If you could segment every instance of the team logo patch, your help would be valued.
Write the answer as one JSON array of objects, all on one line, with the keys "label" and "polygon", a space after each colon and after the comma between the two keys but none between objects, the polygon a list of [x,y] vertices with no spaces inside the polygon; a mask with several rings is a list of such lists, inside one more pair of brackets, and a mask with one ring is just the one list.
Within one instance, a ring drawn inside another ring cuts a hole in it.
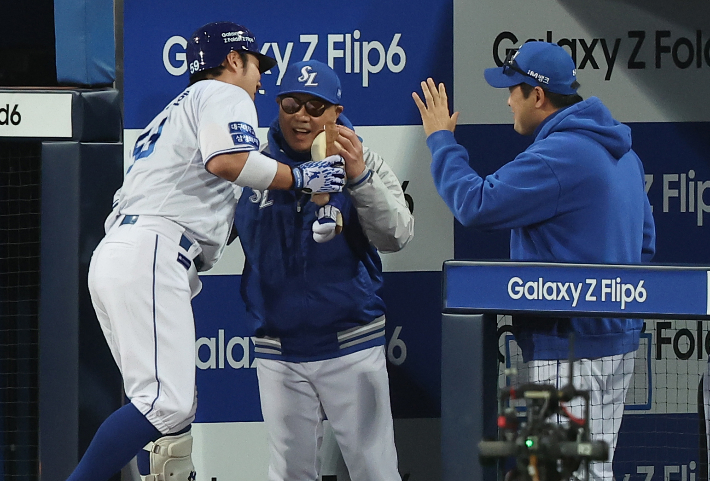
[{"label": "team logo patch", "polygon": [[250,125],[244,122],[231,122],[229,125],[230,134],[237,133],[246,133],[255,136],[255,132],[254,128]]},{"label": "team logo patch", "polygon": [[229,131],[234,144],[237,145],[247,145],[253,148],[253,150],[258,150],[260,143],[256,136],[254,128],[248,124],[243,122],[233,122],[229,124]]}]

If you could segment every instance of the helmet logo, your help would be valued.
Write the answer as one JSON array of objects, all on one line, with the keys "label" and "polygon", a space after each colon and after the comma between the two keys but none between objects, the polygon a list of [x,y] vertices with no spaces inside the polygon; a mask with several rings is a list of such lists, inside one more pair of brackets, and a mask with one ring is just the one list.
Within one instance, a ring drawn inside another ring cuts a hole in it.
[{"label": "helmet logo", "polygon": [[224,39],[225,43],[238,42],[247,42],[252,43],[256,40],[254,38],[246,35],[241,31],[234,32],[225,32],[221,34]]},{"label": "helmet logo", "polygon": [[319,84],[314,80],[318,72],[311,72],[312,68],[311,66],[304,66],[301,70],[301,76],[297,78],[297,81],[304,83],[305,86],[316,86]]}]

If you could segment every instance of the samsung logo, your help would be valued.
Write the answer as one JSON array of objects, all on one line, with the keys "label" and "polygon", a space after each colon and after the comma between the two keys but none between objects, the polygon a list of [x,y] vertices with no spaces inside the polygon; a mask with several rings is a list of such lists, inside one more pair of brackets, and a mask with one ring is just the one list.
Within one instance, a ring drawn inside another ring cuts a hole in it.
[{"label": "samsung logo", "polygon": [[232,42],[241,41],[250,42],[254,42],[254,37],[245,36],[241,30],[236,32],[228,32],[222,33],[222,37],[225,38],[225,42]]}]

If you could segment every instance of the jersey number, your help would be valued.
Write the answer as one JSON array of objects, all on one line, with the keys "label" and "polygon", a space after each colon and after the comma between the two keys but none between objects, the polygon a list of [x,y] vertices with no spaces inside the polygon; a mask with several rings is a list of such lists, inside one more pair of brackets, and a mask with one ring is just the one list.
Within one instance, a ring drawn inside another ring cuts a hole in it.
[{"label": "jersey number", "polygon": [[167,116],[157,127],[142,134],[137,140],[133,152],[134,162],[141,159],[148,157],[153,151],[156,143],[162,132],[162,128],[167,120]]}]

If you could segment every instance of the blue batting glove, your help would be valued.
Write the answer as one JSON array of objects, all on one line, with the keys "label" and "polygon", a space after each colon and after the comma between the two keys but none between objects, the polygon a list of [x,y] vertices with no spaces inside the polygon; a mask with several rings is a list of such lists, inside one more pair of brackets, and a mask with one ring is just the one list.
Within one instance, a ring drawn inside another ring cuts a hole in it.
[{"label": "blue batting glove", "polygon": [[342,192],[345,182],[345,174],[343,158],[339,155],[332,155],[322,160],[305,162],[297,166],[292,168],[294,180],[294,190],[299,190],[308,193],[319,193]]}]

